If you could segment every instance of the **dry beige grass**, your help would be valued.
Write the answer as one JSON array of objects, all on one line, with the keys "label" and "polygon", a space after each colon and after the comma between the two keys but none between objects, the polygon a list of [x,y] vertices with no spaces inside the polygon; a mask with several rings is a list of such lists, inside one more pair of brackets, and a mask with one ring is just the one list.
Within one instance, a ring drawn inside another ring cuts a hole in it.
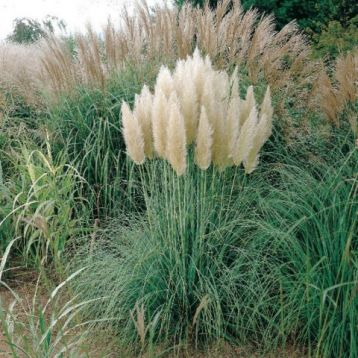
[{"label": "dry beige grass", "polygon": [[[132,65],[150,62],[172,63],[181,58],[186,58],[197,47],[205,54],[209,55],[216,67],[227,69],[235,65],[246,67],[251,82],[255,85],[262,77],[268,82],[273,91],[277,89],[306,95],[301,87],[312,80],[316,64],[308,59],[309,48],[295,23],[288,24],[279,32],[274,32],[274,19],[270,16],[261,16],[255,9],[244,12],[238,0],[222,0],[215,11],[206,6],[203,10],[187,4],[180,9],[157,5],[154,9],[150,9],[145,1],[140,2],[132,15],[124,8],[118,27],[109,21],[101,39],[89,26],[86,34],[78,34],[75,38],[75,54],[71,53],[68,46],[59,38],[51,38],[40,44],[31,46],[3,45],[0,51],[0,71],[15,77],[8,83],[16,83],[23,93],[37,93],[33,89],[44,88],[56,94],[60,91],[67,91],[80,82],[103,88],[112,71],[122,68],[128,61]],[[11,48],[11,53],[5,49]],[[4,57],[6,62],[4,70]]]},{"label": "dry beige grass", "polygon": [[39,76],[41,68],[40,46],[39,44],[27,45],[21,45],[2,42],[4,43],[0,43],[0,88],[5,92],[11,93],[11,95],[23,97],[26,102],[32,104],[37,103],[39,100],[37,90],[39,86]]},{"label": "dry beige grass", "polygon": [[[317,97],[321,109],[331,123],[338,127],[340,126],[340,120],[339,116],[342,112],[347,104],[354,104],[358,99],[358,48],[350,53],[340,56],[337,60],[331,78],[328,75],[326,71],[322,71],[320,79],[317,84],[316,90],[317,92]],[[358,134],[358,125],[355,111],[351,114],[349,110],[346,116],[354,133]]]},{"label": "dry beige grass", "polygon": [[[74,39],[75,51],[71,51],[67,42],[58,38],[50,38],[35,45],[27,46],[4,44],[0,46],[0,86],[8,92],[20,94],[27,103],[41,105],[43,100],[42,92],[51,94],[50,98],[57,99],[62,92],[69,92],[78,85],[85,85],[103,89],[113,73],[129,64],[139,69],[144,65],[151,63],[154,71],[159,71],[159,64],[173,65],[177,59],[183,59],[192,54],[196,46],[204,54],[209,54],[216,69],[232,70],[236,65],[240,72],[246,73],[250,81],[254,85],[263,81],[269,84],[276,101],[275,112],[283,121],[284,133],[287,140],[297,135],[297,126],[304,134],[307,130],[307,120],[312,112],[323,112],[331,123],[338,126],[338,116],[347,101],[351,101],[355,95],[357,76],[357,57],[356,53],[338,60],[333,81],[326,75],[323,63],[313,61],[310,57],[310,49],[295,23],[288,24],[279,32],[274,31],[274,19],[270,16],[262,16],[255,10],[243,11],[239,1],[222,0],[215,11],[205,6],[203,10],[187,4],[180,9],[158,5],[150,9],[145,1],[138,4],[134,12],[124,9],[120,21],[116,24],[110,21],[106,25],[102,36],[97,35],[89,25],[86,33],[76,35]],[[188,94],[186,99],[188,102],[198,100],[204,94],[198,93],[198,99],[189,94],[193,92],[189,76],[176,91]],[[292,119],[286,105],[286,98],[291,98],[292,106],[303,114],[298,125]],[[354,115],[347,115],[354,131],[358,127]],[[188,144],[193,142],[192,130],[186,126]],[[186,122],[196,113],[183,113]],[[217,144],[214,132],[213,147]],[[211,160],[218,161],[214,153]],[[146,146],[145,152],[152,150]]]}]

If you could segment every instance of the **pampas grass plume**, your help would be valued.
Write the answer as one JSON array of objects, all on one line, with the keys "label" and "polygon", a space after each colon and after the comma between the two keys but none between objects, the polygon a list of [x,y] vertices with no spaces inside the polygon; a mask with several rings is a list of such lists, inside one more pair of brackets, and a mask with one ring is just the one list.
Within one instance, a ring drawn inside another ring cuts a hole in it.
[{"label": "pampas grass plume", "polygon": [[166,146],[166,137],[167,135],[166,130],[168,123],[168,102],[163,92],[160,89],[156,91],[153,102],[152,113],[152,126],[154,143],[154,147],[156,152],[160,157],[165,158]]},{"label": "pampas grass plume", "polygon": [[233,160],[235,165],[239,165],[246,159],[252,148],[255,137],[255,130],[257,123],[257,112],[256,107],[253,107],[248,118],[242,126],[238,138],[233,154]]},{"label": "pampas grass plume", "polygon": [[177,174],[179,176],[185,173],[186,167],[186,142],[185,125],[183,117],[180,111],[177,96],[173,92],[169,100],[169,119],[167,137],[167,145],[166,150],[167,158],[170,163]]},{"label": "pampas grass plume", "polygon": [[183,93],[181,99],[181,103],[182,111],[185,122],[187,141],[188,145],[194,142],[197,133],[198,119],[198,105],[196,93],[194,83],[187,77]]},{"label": "pampas grass plume", "polygon": [[236,143],[238,138],[240,126],[240,99],[238,96],[234,96],[230,99],[229,103],[227,115],[227,124],[228,142],[229,156],[232,158]]},{"label": "pampas grass plume", "polygon": [[144,150],[145,154],[149,159],[153,158],[154,151],[153,142],[152,121],[152,117],[153,97],[149,90],[148,86],[144,86],[142,90],[140,95],[135,98],[134,116],[137,118],[138,122],[141,127],[143,135],[144,143]]},{"label": "pampas grass plume", "polygon": [[266,91],[264,99],[261,108],[260,118],[258,123],[256,127],[256,131],[252,146],[249,151],[244,161],[245,173],[249,174],[255,169],[258,164],[259,160],[259,152],[262,147],[272,133],[272,123],[273,109],[271,103],[270,88],[268,87]]},{"label": "pampas grass plume", "polygon": [[128,154],[135,163],[140,164],[144,163],[145,159],[144,148],[144,144],[142,131],[137,119],[133,114],[126,102],[123,102],[121,109],[122,116],[123,134]]},{"label": "pampas grass plume", "polygon": [[273,114],[273,109],[271,101],[271,94],[270,87],[268,86],[261,106],[261,110],[260,114],[262,115],[265,114],[268,118],[272,118]]},{"label": "pampas grass plume", "polygon": [[212,163],[221,170],[233,165],[237,166],[243,163],[246,173],[250,173],[256,168],[259,158],[259,151],[272,133],[272,120],[273,112],[270,89],[268,86],[258,115],[253,86],[248,87],[245,100],[241,100],[239,94],[239,87],[238,68],[236,67],[230,78],[226,72],[213,70],[209,57],[202,58],[197,48],[192,57],[188,56],[186,60],[178,60],[173,75],[165,65],[160,68],[153,96],[145,85],[140,95],[135,97],[135,104],[133,114],[125,102],[122,107],[123,123],[123,131],[128,153],[136,163],[142,163],[145,157],[152,158],[155,151],[160,158],[167,159],[178,175],[184,174],[187,166],[187,147],[195,141],[194,161],[201,169],[206,170]]},{"label": "pampas grass plume", "polygon": [[211,162],[212,140],[212,136],[213,132],[208,119],[206,111],[204,105],[201,109],[201,112],[199,122],[195,151],[195,162],[202,170],[206,170],[210,166]]},{"label": "pampas grass plume", "polygon": [[159,92],[160,91],[162,91],[166,98],[169,99],[170,96],[173,91],[175,91],[174,81],[169,69],[165,66],[161,66],[157,79],[155,87],[155,94]]},{"label": "pampas grass plume", "polygon": [[243,125],[248,118],[252,110],[256,105],[256,103],[254,95],[253,86],[249,86],[247,90],[246,97],[242,104],[240,117],[241,119],[241,125]]}]

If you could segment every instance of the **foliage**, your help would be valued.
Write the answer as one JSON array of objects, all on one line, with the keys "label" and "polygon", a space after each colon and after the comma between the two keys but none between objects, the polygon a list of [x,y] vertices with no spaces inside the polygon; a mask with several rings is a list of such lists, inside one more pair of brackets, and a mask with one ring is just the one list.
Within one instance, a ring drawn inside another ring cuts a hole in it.
[{"label": "foliage", "polygon": [[56,28],[61,30],[65,30],[66,26],[63,20],[61,20],[54,16],[47,16],[41,23],[35,19],[23,17],[24,18],[16,18],[14,21],[14,28],[11,34],[6,38],[10,41],[23,44],[27,44],[35,42],[49,34],[54,33]]},{"label": "foliage", "polygon": [[115,317],[113,324],[125,345],[136,340],[140,350],[162,341],[172,345],[183,341],[198,344],[223,338],[242,344],[251,342],[266,350],[292,342],[306,346],[312,356],[339,357],[354,357],[358,349],[356,317],[354,313],[358,308],[358,299],[355,291],[358,265],[356,232],[358,203],[357,198],[358,183],[356,173],[357,152],[351,144],[349,154],[340,154],[338,146],[334,152],[336,164],[317,164],[310,168],[289,164],[279,166],[272,164],[259,170],[252,177],[245,177],[237,170],[201,172],[191,164],[188,174],[177,178],[167,163],[158,160],[147,164],[143,174],[147,211],[145,217],[119,218],[97,233],[71,264],[92,266],[87,276],[75,282],[74,289],[86,299],[107,294],[109,299],[101,305],[88,307],[88,317],[104,318]]},{"label": "foliage", "polygon": [[330,21],[327,25],[322,27],[322,31],[319,33],[314,35],[313,39],[315,43],[314,48],[314,56],[323,58],[327,57],[330,59],[338,57],[338,55],[347,53],[352,50],[358,46],[358,16],[349,21],[347,27],[343,27],[339,21]]},{"label": "foliage", "polygon": [[337,357],[355,357],[358,352],[358,329],[356,313],[358,308],[358,298],[356,288],[358,276],[357,215],[358,208],[357,193],[358,188],[357,165],[357,150],[352,148],[351,152],[341,158],[334,167],[318,166],[310,172],[294,166],[276,170],[282,184],[277,188],[271,188],[270,193],[261,205],[262,219],[252,220],[252,226],[258,228],[252,239],[256,241],[267,240],[275,244],[275,255],[279,260],[275,275],[280,276],[280,298],[282,302],[280,316],[282,320],[279,324],[285,337],[293,337],[308,347],[312,356]]},{"label": "foliage", "polygon": [[[14,168],[17,176],[3,186],[1,191],[8,206],[7,214],[0,223],[0,227],[11,222],[14,229],[14,233],[19,239],[17,246],[28,261],[41,265],[52,261],[58,263],[68,240],[77,236],[86,230],[86,212],[84,208],[84,199],[80,194],[85,183],[76,170],[65,162],[65,156],[59,156],[54,160],[49,147],[47,153],[37,150],[32,151],[23,146],[20,152],[13,152]],[[11,203],[11,212],[8,208]]]},{"label": "foliage", "polygon": [[[160,349],[178,356],[183,346],[199,348],[221,341],[239,347],[250,345],[257,355],[271,350],[276,358],[290,346],[303,351],[300,357],[355,358],[358,354],[357,312],[358,308],[357,165],[357,50],[334,57],[355,42],[354,4],[350,2],[317,1],[310,9],[311,0],[299,5],[298,1],[259,1],[262,6],[275,6],[282,25],[298,12],[300,26],[310,26],[317,32],[317,56],[326,56],[327,62],[312,59],[310,47],[294,23],[277,32],[273,18],[254,11],[243,12],[238,0],[219,2],[217,7],[194,8],[186,4],[182,9],[139,6],[133,14],[124,11],[120,28],[109,23],[101,37],[92,30],[68,39],[52,37],[27,46],[5,42],[0,48],[0,255],[0,283],[14,295],[14,306],[0,307],[2,330],[13,356],[52,357],[69,347],[64,356],[81,356],[83,350],[78,345],[84,321],[90,325],[89,333],[102,336],[107,332],[129,350],[122,356],[158,356]],[[273,120],[258,148],[251,148],[256,141],[244,141],[255,155],[260,151],[260,164],[250,176],[229,161],[235,160],[226,150],[241,128],[229,125],[229,112],[223,104],[235,94],[238,104],[233,118],[244,121],[250,108],[254,114],[245,128],[252,138],[256,123],[255,100],[266,103],[267,114],[272,115],[265,92],[269,84],[272,93]],[[44,306],[35,294],[31,307],[25,307],[8,280],[14,264],[35,265],[57,287]],[[197,85],[198,68],[178,74],[184,58],[193,54],[196,46],[212,59],[213,73],[203,72],[204,86]],[[144,134],[143,115],[160,125],[164,151],[160,151],[149,125]],[[153,106],[152,93],[163,92],[165,106]],[[57,293],[70,276],[70,288],[63,299],[56,300]],[[162,157],[143,162],[143,157],[152,158],[153,147]],[[194,106],[204,104],[209,110],[206,116]],[[134,128],[135,138],[122,129],[123,125]],[[127,158],[126,151],[141,164],[136,166]],[[176,97],[170,94],[174,85],[178,93]],[[140,156],[133,156],[134,148],[140,149]],[[193,90],[193,83],[205,99]],[[333,45],[333,37],[342,38]],[[159,72],[159,84],[154,81]],[[228,95],[220,102],[223,92]]]},{"label": "foliage", "polygon": [[[248,340],[254,340],[265,335],[258,329],[261,315],[269,298],[269,287],[273,283],[265,278],[261,281],[256,280],[265,272],[265,260],[260,247],[252,250],[242,245],[242,220],[254,207],[259,197],[259,177],[251,185],[239,169],[229,169],[221,173],[215,169],[202,172],[195,167],[192,158],[188,170],[184,177],[178,177],[166,162],[158,160],[147,163],[148,173],[143,173],[147,212],[142,219],[133,217],[112,222],[102,234],[98,232],[95,240],[85,247],[73,262],[92,266],[86,276],[74,283],[74,290],[87,299],[105,294],[110,297],[100,306],[93,306],[88,315],[99,318],[117,317],[117,331],[124,342],[140,341],[144,350],[146,345],[161,342],[172,344],[184,341],[194,342],[211,341],[222,337],[234,339],[238,335]],[[144,331],[139,330],[138,311],[145,323]]]},{"label": "foliage", "polygon": [[130,177],[133,173],[132,165],[127,163],[124,152],[125,147],[120,128],[121,123],[120,106],[123,100],[133,103],[135,93],[139,91],[145,77],[151,83],[151,65],[134,70],[129,67],[113,76],[111,80],[104,90],[95,88],[79,87],[74,91],[63,96],[56,105],[51,107],[46,120],[52,138],[55,154],[65,146],[70,162],[75,163],[77,169],[89,185],[91,192],[86,194],[91,202],[94,218],[101,219],[114,215],[120,210],[130,210],[133,204],[128,196],[133,187]]}]

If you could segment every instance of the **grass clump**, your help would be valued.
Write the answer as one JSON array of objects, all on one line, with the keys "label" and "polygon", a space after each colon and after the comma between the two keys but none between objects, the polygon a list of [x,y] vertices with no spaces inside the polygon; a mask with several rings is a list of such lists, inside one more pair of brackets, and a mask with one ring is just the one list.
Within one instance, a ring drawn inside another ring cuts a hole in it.
[{"label": "grass clump", "polygon": [[18,253],[26,258],[30,262],[40,265],[51,262],[58,263],[68,240],[77,236],[86,231],[88,217],[84,199],[81,192],[86,185],[84,180],[78,173],[76,169],[67,164],[65,155],[53,159],[49,145],[46,151],[30,150],[23,146],[19,152],[13,152],[13,162],[14,168],[18,174],[17,178],[3,183],[1,192],[6,205],[3,210],[0,226],[2,230],[11,223],[10,227],[13,229],[13,233],[19,240],[15,246],[19,249]]},{"label": "grass clump", "polygon": [[[110,297],[103,305],[94,307],[91,315],[117,317],[119,334],[126,343],[136,341],[139,334],[142,345],[162,341],[173,344],[185,341],[200,343],[224,337],[228,339],[242,335],[249,341],[249,332],[259,332],[258,327],[265,304],[271,282],[267,280],[258,281],[265,268],[265,256],[260,248],[251,250],[243,244],[242,221],[255,206],[260,197],[260,183],[258,178],[254,185],[247,185],[247,179],[238,168],[221,172],[214,169],[199,173],[192,161],[185,176],[178,178],[166,162],[152,161],[144,189],[147,209],[145,217],[128,219],[126,224],[121,221],[113,223],[78,258],[81,264],[92,266],[85,279],[75,283],[76,289],[88,298],[105,292]],[[139,331],[138,314],[145,326]]]},{"label": "grass clump", "polygon": [[237,167],[221,172],[211,168],[201,173],[191,160],[185,176],[177,177],[168,163],[158,160],[151,161],[147,169],[144,188],[147,208],[146,215],[112,221],[90,244],[84,247],[74,262],[91,267],[86,277],[75,283],[76,291],[88,299],[107,294],[109,299],[90,308],[86,313],[91,317],[115,319],[109,325],[117,330],[120,341],[144,351],[161,342],[170,347],[191,344],[198,346],[222,339],[242,345],[250,344],[265,352],[292,346],[305,347],[305,355],[315,357],[355,357],[357,350],[357,320],[358,299],[356,291],[358,262],[357,251],[357,198],[356,150],[354,149],[333,166],[317,165],[309,170],[303,166],[267,164],[248,177]]},{"label": "grass clump", "polygon": [[[10,291],[16,303],[2,308],[2,327],[13,356],[82,356],[79,339],[85,322],[107,342],[118,338],[118,356],[148,356],[190,354],[215,345],[231,346],[236,353],[242,346],[263,355],[282,356],[296,350],[301,357],[354,358],[358,355],[357,294],[358,271],[357,202],[357,52],[353,50],[333,63],[313,60],[309,45],[292,22],[276,33],[272,16],[260,16],[255,9],[243,12],[239,1],[223,1],[216,7],[195,8],[188,3],[179,9],[138,5],[132,15],[123,11],[121,28],[109,22],[101,37],[89,27],[86,34],[73,36],[71,46],[55,37],[27,48],[1,46],[0,68],[6,69],[0,83],[0,281]],[[10,263],[35,265],[43,276],[50,267],[55,289],[44,307],[35,295],[24,320],[15,309],[23,303],[9,285],[12,274]],[[65,282],[70,285],[63,308],[56,294]]]},{"label": "grass clump", "polygon": [[128,210],[133,206],[128,197],[128,192],[132,191],[130,177],[133,173],[132,166],[126,162],[124,152],[125,147],[120,128],[121,124],[120,104],[123,100],[134,103],[134,94],[139,91],[145,78],[150,82],[152,68],[150,64],[140,70],[129,66],[122,71],[113,76],[110,82],[105,89],[86,87],[80,87],[60,99],[58,103],[50,108],[46,122],[48,126],[55,154],[65,147],[70,162],[74,164],[79,172],[88,183],[91,189],[91,193],[85,193],[90,201],[94,217],[98,219],[104,219],[108,216],[114,216],[119,206]]},{"label": "grass clump", "polygon": [[308,347],[312,356],[319,357],[353,357],[357,355],[358,341],[358,328],[356,314],[358,308],[357,283],[358,253],[357,218],[358,209],[357,192],[358,188],[357,167],[357,152],[355,148],[349,154],[338,162],[336,167],[317,167],[311,173],[298,167],[288,167],[278,171],[281,178],[280,188],[272,188],[261,207],[263,219],[252,222],[258,229],[253,239],[274,241],[277,245],[277,256],[282,264],[278,269],[276,275],[280,277],[281,291],[283,304],[281,310],[283,332],[285,336],[293,337]]}]

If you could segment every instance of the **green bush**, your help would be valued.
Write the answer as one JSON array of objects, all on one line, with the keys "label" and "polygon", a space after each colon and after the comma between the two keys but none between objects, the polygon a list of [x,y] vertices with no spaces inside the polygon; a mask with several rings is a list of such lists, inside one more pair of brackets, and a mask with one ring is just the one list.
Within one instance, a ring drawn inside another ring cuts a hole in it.
[{"label": "green bush", "polygon": [[313,35],[314,45],[314,55],[317,57],[328,57],[328,59],[335,59],[338,55],[346,53],[358,46],[358,17],[354,17],[349,23],[348,27],[344,28],[339,21],[330,21],[327,26],[324,26],[321,32],[317,34]]}]

